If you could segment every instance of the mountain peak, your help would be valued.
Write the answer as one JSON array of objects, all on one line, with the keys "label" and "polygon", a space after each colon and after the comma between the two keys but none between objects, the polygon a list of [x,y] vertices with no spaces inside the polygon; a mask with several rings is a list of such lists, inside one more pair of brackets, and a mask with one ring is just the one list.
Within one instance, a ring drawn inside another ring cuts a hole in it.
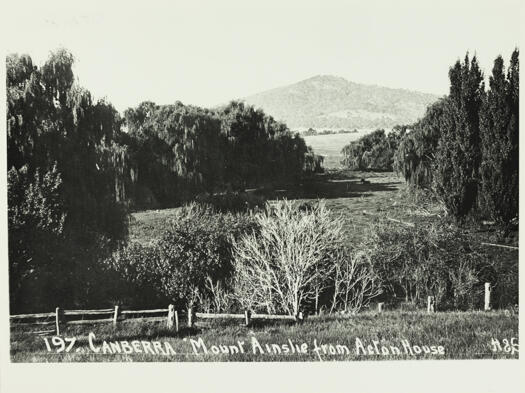
[{"label": "mountain peak", "polygon": [[306,129],[310,127],[320,129],[360,129],[391,128],[398,124],[409,124],[414,122],[423,115],[427,106],[439,98],[434,95],[410,91],[403,89],[395,89],[371,85],[367,85],[351,82],[342,77],[331,75],[317,75],[293,84],[259,93],[245,98],[247,103],[261,108],[276,119],[283,121],[292,129]]},{"label": "mountain peak", "polygon": [[345,78],[337,76],[325,74],[321,74],[309,78],[304,80],[304,82],[309,81],[325,81],[344,82],[348,82]]}]

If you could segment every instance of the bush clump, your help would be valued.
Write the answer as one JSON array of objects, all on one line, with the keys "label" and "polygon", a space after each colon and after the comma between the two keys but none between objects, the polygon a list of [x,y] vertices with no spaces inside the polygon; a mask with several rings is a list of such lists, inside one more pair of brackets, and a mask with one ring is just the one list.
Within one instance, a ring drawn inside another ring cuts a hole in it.
[{"label": "bush clump", "polygon": [[352,170],[365,170],[388,171],[392,171],[394,163],[394,155],[398,146],[399,142],[405,131],[404,127],[399,127],[394,129],[387,135],[383,129],[379,129],[347,145],[342,149],[343,159],[341,163],[345,167]]},{"label": "bush clump", "polygon": [[482,307],[484,282],[498,282],[498,271],[483,250],[475,245],[468,233],[464,233],[451,224],[429,224],[407,227],[388,222],[379,222],[372,227],[368,236],[367,247],[374,268],[381,280],[384,292],[395,299],[414,303],[423,307],[428,296],[434,296],[439,309],[473,309]]},{"label": "bush clump", "polygon": [[239,192],[233,192],[229,192],[212,194],[201,194],[197,196],[196,201],[201,204],[209,205],[218,211],[223,213],[230,212],[238,213],[256,209],[260,209],[264,208],[265,202],[264,196],[253,194],[255,193]]},{"label": "bush clump", "polygon": [[[122,293],[136,293],[135,298],[128,296],[121,296],[121,300],[134,305],[145,301],[155,303],[170,302],[190,308],[197,303],[204,303],[217,287],[227,289],[229,285],[233,269],[232,260],[232,240],[254,227],[251,216],[247,215],[236,215],[229,213],[220,213],[208,206],[192,204],[182,208],[158,241],[146,246],[131,243],[122,251],[115,254],[108,263],[118,276],[122,286],[128,289]],[[152,295],[146,301],[144,293]]]},{"label": "bush clump", "polygon": [[284,200],[268,206],[266,211],[255,215],[258,231],[244,234],[239,240],[234,242],[235,286],[235,294],[245,309],[262,310],[269,313],[282,312],[296,316],[301,309],[312,308],[316,311],[321,307],[326,307],[333,311],[337,308],[356,311],[364,305],[376,294],[373,276],[368,261],[351,255],[344,243],[343,223],[340,217],[333,215],[322,202],[303,210],[297,203]]}]

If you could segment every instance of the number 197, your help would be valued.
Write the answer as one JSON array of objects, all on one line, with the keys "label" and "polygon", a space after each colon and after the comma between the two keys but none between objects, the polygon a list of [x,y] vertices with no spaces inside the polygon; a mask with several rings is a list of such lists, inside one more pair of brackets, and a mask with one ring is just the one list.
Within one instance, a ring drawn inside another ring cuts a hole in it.
[{"label": "number 197", "polygon": [[[69,352],[72,348],[76,340],[76,338],[63,338],[56,336],[55,336],[51,338],[51,342],[52,344],[55,348],[57,353],[64,352],[62,351]],[[52,346],[51,346],[47,337],[44,337],[44,339],[48,352],[52,352]],[[65,344],[67,343],[68,345]]]}]

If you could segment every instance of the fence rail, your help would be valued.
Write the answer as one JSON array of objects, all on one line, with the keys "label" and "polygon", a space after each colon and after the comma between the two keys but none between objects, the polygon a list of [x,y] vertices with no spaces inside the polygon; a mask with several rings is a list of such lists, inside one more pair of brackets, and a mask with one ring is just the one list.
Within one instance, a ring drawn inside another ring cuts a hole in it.
[{"label": "fence rail", "polygon": [[216,314],[210,313],[195,313],[196,318],[211,319],[243,319],[245,318],[245,314],[234,314],[220,313]]},{"label": "fence rail", "polygon": [[42,313],[38,314],[28,314],[12,315],[11,314],[10,319],[24,319],[35,318],[54,317],[55,315],[55,313]]},{"label": "fence rail", "polygon": [[168,307],[167,309],[163,309],[145,310],[123,310],[121,313],[125,315],[128,314],[148,314],[159,313],[163,312],[166,313],[169,311]]},{"label": "fence rail", "polygon": [[115,309],[105,309],[101,310],[64,310],[64,315],[92,315],[109,314],[113,314],[114,310]]},{"label": "fence rail", "polygon": [[[115,327],[118,323],[132,321],[161,322],[165,321],[169,329],[179,330],[179,313],[171,303],[166,309],[139,310],[120,310],[118,305],[111,309],[85,310],[62,310],[57,307],[55,312],[47,313],[26,314],[10,315],[10,321],[17,325],[55,325],[55,331],[57,336],[65,325],[112,323]],[[244,314],[222,313],[209,313],[195,312],[190,307],[184,314],[188,327],[193,327],[197,319],[223,319],[244,320],[244,325],[249,326],[255,320],[286,320],[298,322],[303,322],[303,312],[294,315],[253,314],[247,309]],[[489,312],[492,308],[491,296],[492,288],[491,283],[485,283],[484,302],[484,310]],[[436,312],[436,300],[435,296],[428,296],[427,312],[432,313]],[[91,319],[68,320],[67,316],[96,316],[109,315],[105,318]],[[384,303],[378,303],[378,314],[383,311]],[[30,318],[34,321],[24,322]],[[54,320],[45,320],[51,318]]]},{"label": "fence rail", "polygon": [[[55,312],[49,313],[27,314],[10,315],[10,321],[15,325],[29,326],[36,325],[55,325],[54,331],[45,331],[46,333],[55,332],[59,336],[61,331],[67,325],[100,324],[104,323],[116,325],[122,322],[138,321],[151,322],[166,322],[168,328],[179,331],[179,312],[175,310],[174,305],[170,305],[165,309],[137,310],[120,310],[118,305],[110,309],[82,310],[62,310],[57,307]],[[253,320],[289,320],[299,322],[303,321],[303,314],[299,312],[298,316],[286,315],[254,314],[247,310],[243,314],[221,313],[202,313],[190,309],[180,314],[186,317],[188,327],[193,327],[198,319],[223,319],[244,320],[245,325],[249,326]],[[66,317],[81,317],[106,316],[105,318],[91,319],[78,319],[72,320]],[[33,321],[26,321],[31,318]],[[52,320],[45,320],[52,318]]]}]

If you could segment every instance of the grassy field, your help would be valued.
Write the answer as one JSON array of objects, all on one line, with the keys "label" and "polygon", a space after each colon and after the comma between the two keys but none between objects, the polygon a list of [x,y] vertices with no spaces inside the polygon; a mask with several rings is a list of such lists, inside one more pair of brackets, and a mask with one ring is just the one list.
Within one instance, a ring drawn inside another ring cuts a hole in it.
[{"label": "grassy field", "polygon": [[[366,234],[366,230],[372,222],[382,218],[388,218],[415,224],[442,220],[446,214],[443,207],[424,198],[419,198],[409,193],[406,184],[403,179],[393,172],[365,172],[342,170],[330,170],[304,181],[301,185],[266,193],[270,200],[286,198],[296,200],[300,202],[312,202],[322,198],[325,202],[327,207],[337,214],[341,215],[344,221],[347,238],[350,243],[356,244],[360,242]],[[134,213],[131,218],[130,233],[130,240],[145,243],[149,242],[159,237],[176,213],[178,208],[173,209],[151,210]],[[480,242],[485,241],[517,246],[519,241],[517,232],[511,234],[506,238],[499,238],[489,227],[479,231]],[[488,250],[496,257],[517,258],[517,252],[510,250],[496,248]],[[363,184],[361,178],[368,182]]]},{"label": "grassy field", "polygon": [[[359,241],[363,235],[366,228],[373,220],[379,217],[387,217],[414,222],[437,218],[441,211],[438,206],[427,206],[409,198],[404,181],[394,173],[353,172],[338,170],[334,170],[323,174],[317,175],[306,181],[298,187],[292,187],[288,189],[274,190],[269,196],[269,200],[284,198],[297,200],[301,202],[309,202],[324,199],[327,207],[344,218],[346,225],[346,231],[350,241]],[[152,210],[134,213],[130,229],[130,240],[146,243],[159,237],[170,220],[175,216],[177,208],[172,209]],[[370,183],[362,184],[360,179],[364,179]]]},{"label": "grassy field", "polygon": [[[308,319],[301,325],[281,323],[244,327],[238,323],[216,322],[211,325],[203,325],[177,333],[167,330],[162,323],[126,322],[115,328],[111,325],[87,327],[68,327],[62,336],[66,341],[66,349],[58,353],[59,345],[54,346],[52,338],[25,333],[18,327],[12,329],[11,357],[13,362],[84,362],[221,361],[346,361],[428,359],[459,359],[500,358],[517,359],[518,315],[506,312],[447,312],[431,314],[416,312],[387,311],[380,314],[366,312],[353,316],[326,316]],[[49,345],[47,349],[45,337]]]},{"label": "grassy field", "polygon": [[371,131],[361,131],[356,133],[340,134],[333,134],[309,136],[303,136],[306,142],[306,144],[312,147],[316,153],[325,157],[323,164],[324,168],[340,168],[341,166],[340,162],[342,158],[341,150],[347,144],[360,138]]}]

